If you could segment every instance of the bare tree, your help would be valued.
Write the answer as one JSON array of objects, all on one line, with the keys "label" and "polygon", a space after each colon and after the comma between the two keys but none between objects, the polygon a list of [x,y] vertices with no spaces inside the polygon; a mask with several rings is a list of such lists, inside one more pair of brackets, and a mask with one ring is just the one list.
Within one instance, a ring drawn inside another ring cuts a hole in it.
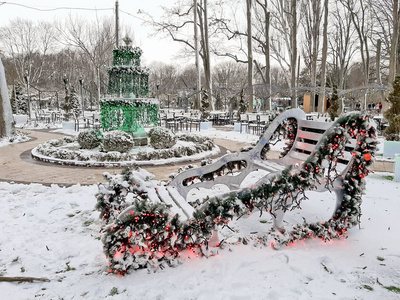
[{"label": "bare tree", "polygon": [[17,76],[18,81],[23,82],[25,76],[27,76],[32,84],[36,84],[40,81],[43,71],[46,67],[47,60],[43,58],[52,51],[55,44],[55,31],[52,24],[45,22],[41,22],[35,23],[29,20],[19,19],[19,18],[11,21],[9,25],[0,28],[0,38],[2,42],[1,44],[4,51],[12,60]]},{"label": "bare tree", "polygon": [[322,103],[320,111],[322,113],[324,113],[325,105],[324,106],[326,91],[325,93],[326,83],[326,67],[328,42],[327,44],[328,36],[327,37],[328,18],[328,10],[329,12],[328,4],[328,0],[324,0],[324,14],[323,35],[323,39],[321,69],[321,79],[322,95],[321,99]]},{"label": "bare tree", "polygon": [[369,84],[370,66],[370,56],[369,43],[371,38],[371,34],[370,36],[372,26],[371,11],[370,12],[371,6],[369,0],[340,0],[350,13],[351,19],[355,29],[357,33],[359,44],[360,49],[359,51],[361,56],[364,73],[364,84],[367,85]]},{"label": "bare tree", "polygon": [[[144,15],[146,19],[145,24],[152,26],[153,30],[154,30],[153,35],[161,35],[169,37],[174,41],[181,43],[185,46],[184,48],[185,60],[187,56],[195,54],[196,50],[195,40],[193,35],[187,33],[192,31],[194,24],[194,14],[193,12],[195,8],[193,0],[184,0],[170,7],[162,7],[163,13],[161,20],[155,20],[149,13],[142,11],[139,12]],[[207,0],[197,0],[197,18],[199,33],[199,40],[200,44],[199,55],[202,60],[205,77],[204,84],[204,88],[211,94],[212,87],[211,66],[209,32],[208,5]]]},{"label": "bare tree", "polygon": [[311,106],[312,110],[315,110],[315,88],[317,85],[317,65],[319,49],[320,33],[320,28],[322,16],[321,4],[321,0],[302,1],[301,10],[303,15],[302,22],[306,38],[304,39],[303,44],[303,55],[306,63],[309,67],[310,71],[311,86],[314,88],[313,94],[311,98]]},{"label": "bare tree", "polygon": [[150,66],[150,79],[149,81],[156,85],[155,90],[157,94],[162,94],[160,93],[166,94],[175,93],[176,89],[177,82],[179,77],[178,71],[174,65],[167,64],[160,62],[153,62]]},{"label": "bare tree", "polygon": [[391,42],[390,54],[389,67],[389,76],[388,80],[390,83],[394,80],[396,71],[396,61],[398,50],[399,28],[399,16],[400,12],[399,7],[399,1],[397,0],[393,0],[393,32]]},{"label": "bare tree", "polygon": [[247,16],[247,41],[248,63],[248,71],[247,75],[248,79],[248,92],[249,104],[248,108],[250,112],[253,112],[254,91],[253,82],[253,54],[252,33],[252,29],[253,1],[251,0],[246,0]]},{"label": "bare tree", "polygon": [[[256,0],[258,10],[255,10],[255,16],[257,21],[255,27],[257,32],[254,38],[259,44],[257,48],[260,48],[265,60],[265,72],[263,77],[262,75],[263,82],[267,84],[271,84],[271,78],[270,73],[271,69],[270,60],[270,37],[269,39],[270,31],[270,12],[268,9],[268,0]],[[258,61],[254,61],[256,66],[262,76],[261,68],[257,62]]]},{"label": "bare tree", "polygon": [[74,18],[70,15],[68,20],[62,23],[57,23],[57,29],[62,43],[70,47],[75,47],[81,50],[83,54],[87,57],[91,64],[93,74],[97,88],[97,100],[99,101],[101,97],[101,85],[105,83],[101,76],[101,71],[110,63],[114,46],[114,37],[113,22],[111,18],[105,19],[98,19],[93,22],[79,18]]},{"label": "bare tree", "polygon": [[354,34],[355,30],[352,24],[350,12],[339,2],[335,2],[334,6],[330,14],[332,20],[331,23],[328,41],[328,51],[329,57],[327,63],[330,75],[329,84],[332,86],[336,85],[338,89],[345,89],[345,79],[349,69],[349,65],[355,53],[356,49]]},{"label": "bare tree", "polygon": [[292,97],[292,107],[296,107],[296,93],[295,86],[296,88],[297,54],[297,29],[298,25],[297,18],[297,1],[295,0],[286,1],[282,0],[273,0],[271,3],[271,14],[273,18],[271,21],[271,25],[275,31],[271,38],[271,55],[285,72],[287,81],[291,89]]}]

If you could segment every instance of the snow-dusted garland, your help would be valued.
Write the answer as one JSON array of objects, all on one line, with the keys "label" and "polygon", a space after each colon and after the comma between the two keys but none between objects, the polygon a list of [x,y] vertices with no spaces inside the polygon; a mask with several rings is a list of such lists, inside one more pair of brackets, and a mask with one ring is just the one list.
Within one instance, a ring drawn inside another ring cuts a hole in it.
[{"label": "snow-dusted garland", "polygon": [[[329,174],[335,174],[336,162],[341,155],[349,138],[356,137],[358,141],[352,165],[343,180],[344,192],[344,200],[332,218],[323,223],[304,223],[283,234],[272,231],[257,240],[265,244],[277,247],[299,240],[318,237],[324,241],[345,236],[349,228],[359,223],[361,214],[361,198],[365,185],[364,177],[368,175],[377,143],[375,129],[369,125],[369,116],[358,114],[340,118],[336,127],[327,136],[318,150],[303,165],[297,173],[293,173],[290,166],[267,185],[263,185],[252,190],[222,199],[218,198],[210,199],[197,210],[189,221],[181,222],[177,215],[172,215],[165,204],[151,200],[151,195],[156,187],[147,174],[143,175],[144,170],[126,171],[122,175],[107,176],[108,183],[99,185],[98,202],[97,207],[106,223],[103,229],[103,238],[104,250],[109,260],[109,271],[118,274],[124,274],[139,268],[158,268],[164,264],[175,265],[182,251],[190,249],[200,252],[207,246],[213,230],[220,226],[225,226],[235,217],[240,217],[257,209],[270,212],[274,204],[286,211],[300,206],[301,200],[306,199],[305,190],[313,190],[323,176],[322,160],[328,160]],[[328,189],[336,177],[326,180]],[[286,204],[288,197],[295,200]]]},{"label": "snow-dusted garland", "polygon": [[110,98],[102,99],[100,100],[100,104],[110,104],[114,105],[133,106],[140,106],[144,103],[148,104],[159,105],[159,100],[154,98],[138,98],[132,99],[120,98],[116,97],[114,98]]},{"label": "snow-dusted garland", "polygon": [[76,137],[65,137],[53,140],[49,140],[39,145],[35,148],[33,153],[37,153],[45,157],[49,157],[64,160],[86,162],[90,161],[103,162],[111,162],[132,161],[133,164],[136,161],[147,161],[161,159],[166,159],[174,157],[178,157],[189,156],[212,150],[215,146],[215,145],[210,138],[199,136],[190,136],[186,134],[182,134],[177,138],[180,140],[193,142],[195,145],[187,146],[180,146],[169,149],[162,149],[154,150],[149,152],[141,151],[135,154],[116,152],[117,151],[107,152],[97,152],[74,150],[63,148],[60,147],[73,146],[78,146]]},{"label": "snow-dusted garland", "polygon": [[118,66],[112,66],[108,68],[108,71],[110,75],[115,76],[120,75],[118,76],[123,76],[128,74],[131,75],[149,75],[150,71],[147,67],[143,67],[134,65],[130,66],[120,65]]}]

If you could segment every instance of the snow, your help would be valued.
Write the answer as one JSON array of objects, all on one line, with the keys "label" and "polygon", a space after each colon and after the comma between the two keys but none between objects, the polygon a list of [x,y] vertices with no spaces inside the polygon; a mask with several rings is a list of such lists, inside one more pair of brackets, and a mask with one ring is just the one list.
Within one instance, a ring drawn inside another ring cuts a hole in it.
[{"label": "snow", "polygon": [[[348,239],[333,241],[325,244],[318,240],[300,243],[278,250],[267,247],[255,246],[252,240],[248,245],[234,243],[219,251],[217,256],[206,258],[189,256],[184,263],[174,268],[165,268],[154,273],[147,270],[140,270],[124,277],[118,277],[107,274],[107,260],[102,252],[102,244],[99,238],[99,230],[102,224],[95,209],[97,186],[74,186],[66,188],[55,185],[48,187],[37,184],[24,185],[0,182],[0,195],[2,210],[0,221],[2,232],[0,236],[0,276],[27,276],[48,278],[51,282],[17,283],[1,282],[2,299],[102,299],[114,293],[113,299],[332,299],[399,299],[399,295],[384,288],[392,286],[400,288],[400,220],[397,215],[400,208],[399,184],[385,178],[387,174],[377,173],[367,177],[367,188],[362,208],[363,212],[361,227],[350,229]],[[303,216],[309,220],[322,219],[331,214],[335,196],[328,193],[309,193],[310,199],[304,203],[302,211],[296,211],[287,216],[287,222],[301,222]],[[235,242],[235,236],[243,236],[270,226],[271,218],[264,214],[261,218],[255,214],[249,218],[233,222],[231,226],[235,233],[226,228],[220,232],[220,238],[226,237]]]},{"label": "snow", "polygon": [[259,137],[258,135],[254,135],[246,133],[240,133],[232,130],[226,131],[224,131],[218,130],[214,128],[206,131],[199,131],[198,134],[206,136],[212,139],[215,138],[231,140],[239,142],[255,143],[258,141]]},{"label": "snow", "polygon": [[0,138],[0,147],[8,146],[9,145],[24,142],[28,141],[30,138],[26,135],[17,131],[17,132],[10,136],[2,138]]}]

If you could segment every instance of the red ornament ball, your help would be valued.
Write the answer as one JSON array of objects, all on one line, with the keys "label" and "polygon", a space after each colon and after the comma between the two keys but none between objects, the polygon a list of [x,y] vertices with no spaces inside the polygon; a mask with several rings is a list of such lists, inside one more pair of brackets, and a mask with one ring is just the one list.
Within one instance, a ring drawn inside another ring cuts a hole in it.
[{"label": "red ornament ball", "polygon": [[365,154],[364,155],[365,161],[370,161],[372,157],[371,156],[371,155],[367,153]]}]

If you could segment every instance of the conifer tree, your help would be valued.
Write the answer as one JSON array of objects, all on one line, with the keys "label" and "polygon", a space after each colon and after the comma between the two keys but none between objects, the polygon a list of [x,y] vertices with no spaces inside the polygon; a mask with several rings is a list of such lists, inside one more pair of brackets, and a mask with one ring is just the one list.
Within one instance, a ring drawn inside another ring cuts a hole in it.
[{"label": "conifer tree", "polygon": [[384,113],[384,117],[386,118],[389,123],[389,125],[384,132],[385,138],[389,141],[400,141],[400,76],[396,76],[394,81],[392,85],[393,85],[393,90],[386,99],[391,105],[389,109]]},{"label": "conifer tree", "polygon": [[74,86],[71,87],[70,97],[72,113],[73,113],[75,118],[78,118],[79,114],[80,116],[81,110],[79,100],[75,90]]},{"label": "conifer tree", "polygon": [[240,121],[240,116],[241,114],[245,114],[247,110],[247,105],[244,98],[245,97],[244,92],[244,90],[242,89],[240,94],[240,98],[238,112],[238,117]]},{"label": "conifer tree", "polygon": [[18,112],[16,102],[17,104],[16,99],[15,90],[15,86],[13,86],[12,94],[11,95],[10,100],[12,111],[13,114],[17,114]]},{"label": "conifer tree", "polygon": [[209,100],[209,96],[206,90],[203,90],[202,94],[201,105],[200,111],[201,113],[201,119],[202,121],[206,121],[208,119],[209,115],[209,107],[210,105]]},{"label": "conifer tree", "polygon": [[334,85],[332,95],[330,99],[330,107],[328,108],[328,112],[332,121],[334,121],[336,117],[338,117],[340,114],[339,110],[340,106],[339,103],[339,99],[336,87]]},{"label": "conifer tree", "polygon": [[22,85],[18,84],[13,88],[11,99],[10,98],[13,113],[17,114],[28,114],[28,108],[27,99],[22,93]]},{"label": "conifer tree", "polygon": [[65,117],[68,121],[72,115],[75,118],[77,118],[81,112],[79,100],[77,96],[76,92],[73,86],[70,87],[70,89],[67,85],[65,89],[66,93],[65,100],[63,107],[65,111]]}]

